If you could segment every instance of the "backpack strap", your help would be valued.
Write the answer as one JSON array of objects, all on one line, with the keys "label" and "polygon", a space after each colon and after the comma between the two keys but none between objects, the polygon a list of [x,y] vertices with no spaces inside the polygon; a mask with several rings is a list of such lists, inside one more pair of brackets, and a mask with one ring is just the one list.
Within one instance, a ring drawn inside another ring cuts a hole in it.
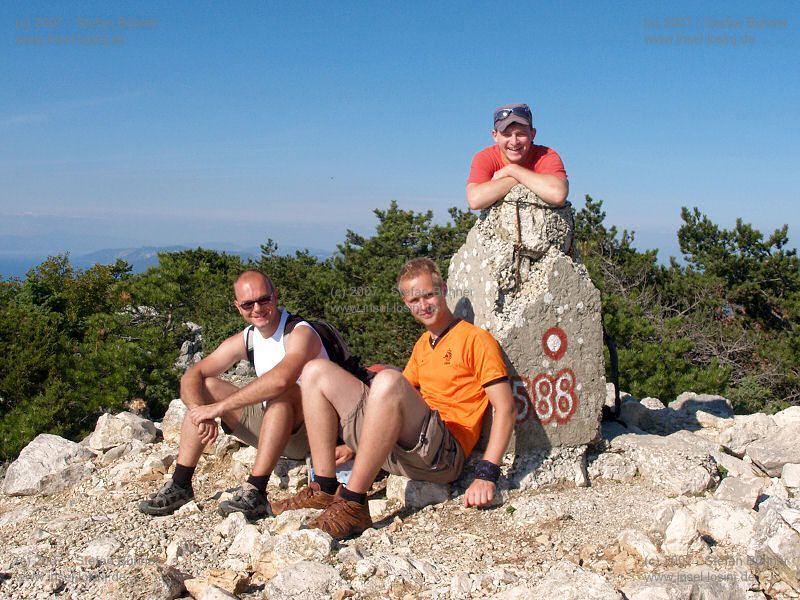
[{"label": "backpack strap", "polygon": [[284,331],[284,335],[291,333],[299,322],[304,321],[311,323],[307,321],[300,316],[289,313],[285,324]]},{"label": "backpack strap", "polygon": [[255,368],[254,357],[254,344],[253,337],[254,325],[249,325],[245,331],[245,345],[246,347],[247,359],[253,368]]}]

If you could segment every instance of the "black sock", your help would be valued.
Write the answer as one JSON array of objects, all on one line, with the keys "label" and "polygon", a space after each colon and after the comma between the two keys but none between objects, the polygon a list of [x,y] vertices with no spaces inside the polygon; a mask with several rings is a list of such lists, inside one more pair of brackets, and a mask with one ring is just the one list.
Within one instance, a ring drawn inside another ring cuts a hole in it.
[{"label": "black sock", "polygon": [[363,505],[366,501],[366,493],[357,493],[350,490],[345,486],[343,486],[340,492],[340,496],[344,499],[349,501],[353,501]]},{"label": "black sock", "polygon": [[172,479],[175,484],[181,487],[188,489],[192,488],[191,481],[195,471],[195,467],[189,467],[176,463],[176,465]]},{"label": "black sock", "polygon": [[256,487],[261,493],[266,493],[267,484],[269,479],[270,475],[266,475],[258,476],[251,474],[248,479],[247,482]]},{"label": "black sock", "polygon": [[315,475],[315,480],[319,485],[321,489],[325,493],[333,495],[336,491],[339,486],[339,483],[336,477],[328,477],[317,475]]}]

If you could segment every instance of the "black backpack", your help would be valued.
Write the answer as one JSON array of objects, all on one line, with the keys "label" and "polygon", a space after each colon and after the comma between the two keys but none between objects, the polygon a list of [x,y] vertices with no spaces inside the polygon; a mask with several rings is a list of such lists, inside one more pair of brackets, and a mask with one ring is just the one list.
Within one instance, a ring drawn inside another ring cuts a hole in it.
[{"label": "black backpack", "polygon": [[[290,333],[299,322],[304,321],[311,325],[319,336],[330,360],[340,366],[361,381],[369,384],[372,375],[361,365],[360,357],[352,354],[340,333],[333,325],[323,320],[308,320],[296,315],[290,314],[285,325],[284,334]],[[254,348],[252,334],[255,326],[251,325],[246,328],[246,345],[248,361],[254,368]]]}]

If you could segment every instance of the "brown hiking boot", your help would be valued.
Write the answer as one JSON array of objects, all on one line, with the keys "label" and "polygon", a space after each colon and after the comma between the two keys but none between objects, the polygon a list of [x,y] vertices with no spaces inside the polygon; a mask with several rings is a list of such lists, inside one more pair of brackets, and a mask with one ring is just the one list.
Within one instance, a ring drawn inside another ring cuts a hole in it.
[{"label": "brown hiking boot", "polygon": [[360,534],[367,529],[371,528],[373,524],[370,514],[368,504],[363,504],[353,501],[348,501],[340,497],[337,493],[332,504],[321,514],[307,523],[307,527],[321,529],[336,539],[341,539]]},{"label": "brown hiking boot", "polygon": [[331,505],[335,501],[335,496],[322,491],[318,483],[312,481],[309,485],[293,496],[285,500],[273,501],[271,503],[272,510],[274,515],[278,515],[285,511],[306,508],[323,509]]}]

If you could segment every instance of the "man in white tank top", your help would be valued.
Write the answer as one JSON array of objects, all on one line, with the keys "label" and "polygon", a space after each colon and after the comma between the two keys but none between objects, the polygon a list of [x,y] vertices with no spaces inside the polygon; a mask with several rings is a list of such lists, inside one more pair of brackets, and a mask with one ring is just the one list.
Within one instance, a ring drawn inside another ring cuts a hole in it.
[{"label": "man in white tank top", "polygon": [[143,513],[158,516],[170,514],[194,497],[191,480],[204,447],[216,439],[218,430],[216,418],[221,417],[223,429],[258,449],[250,478],[234,495],[233,499],[220,503],[220,513],[242,512],[251,521],[271,514],[266,494],[267,481],[280,456],[303,459],[308,451],[299,383],[302,370],[311,359],[329,358],[318,334],[308,323],[300,322],[290,331],[284,331],[288,313],[278,307],[278,293],[270,279],[259,270],[247,270],[234,283],[235,306],[246,322],[252,326],[254,361],[258,378],[241,389],[218,377],[239,361],[248,359],[246,335],[238,333],[221,343],[217,349],[187,370],[181,380],[181,397],[188,410],[183,422],[175,471],[171,480],[158,492],[138,505]]}]

